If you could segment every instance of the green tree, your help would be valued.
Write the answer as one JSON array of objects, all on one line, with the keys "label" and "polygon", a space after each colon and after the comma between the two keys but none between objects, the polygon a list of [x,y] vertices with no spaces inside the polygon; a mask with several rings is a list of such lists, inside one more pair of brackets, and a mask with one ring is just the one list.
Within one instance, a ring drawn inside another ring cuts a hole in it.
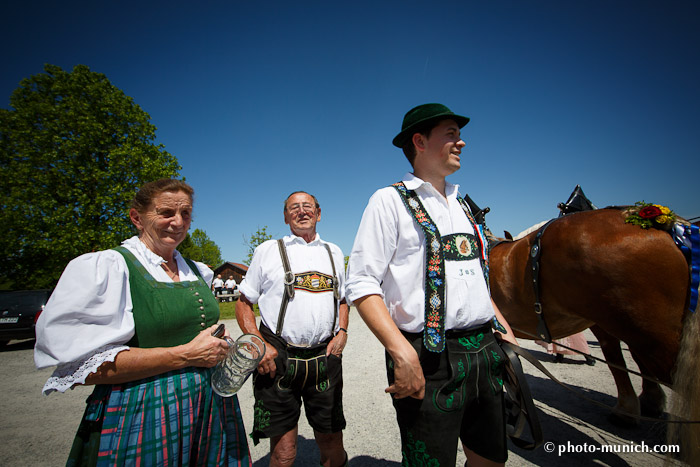
[{"label": "green tree", "polygon": [[255,248],[259,245],[268,240],[272,239],[272,236],[266,232],[267,226],[262,226],[264,227],[258,229],[249,239],[244,238],[244,243],[248,249],[248,253],[247,257],[243,263],[249,266],[252,260]]},{"label": "green tree", "polygon": [[154,143],[156,127],[150,122],[150,116],[122,91],[111,84],[105,75],[90,71],[87,66],[77,65],[70,73],[48,63],[42,73],[23,79],[10,98],[10,109],[0,109],[0,225],[4,226],[0,240],[0,280],[9,281],[13,286],[29,288],[52,286],[69,260],[83,253],[113,247],[135,232],[128,218],[128,207],[137,188],[146,182],[165,177],[177,177],[181,168],[175,157]]},{"label": "green tree", "polygon": [[210,268],[214,269],[223,263],[220,249],[213,240],[209,239],[205,231],[196,228],[194,231],[188,234],[183,242],[179,245],[178,250],[184,257],[207,264]]}]

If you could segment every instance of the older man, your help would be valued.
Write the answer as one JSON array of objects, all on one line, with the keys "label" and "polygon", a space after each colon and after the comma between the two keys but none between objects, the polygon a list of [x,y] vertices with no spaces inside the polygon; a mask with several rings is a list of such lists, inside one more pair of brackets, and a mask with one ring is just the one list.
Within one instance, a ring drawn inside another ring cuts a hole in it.
[{"label": "older man", "polygon": [[[347,340],[348,310],[344,296],[344,255],[338,246],[321,240],[315,227],[321,219],[321,209],[316,197],[305,192],[294,192],[284,202],[284,218],[292,233],[282,239],[267,241],[257,247],[245,278],[240,285],[241,296],[237,306],[236,317],[243,332],[259,335],[266,341],[267,350],[254,377],[255,410],[252,436],[255,443],[261,438],[270,438],[271,466],[292,466],[296,455],[298,424],[302,401],[320,451],[322,465],[335,467],[347,464],[347,456],[343,447],[342,432],[346,425],[342,407],[342,376],[341,355]],[[261,322],[258,330],[252,308],[253,303],[259,304]]]},{"label": "older man", "polygon": [[458,186],[447,182],[445,178],[460,169],[464,144],[460,131],[470,119],[457,115],[441,104],[424,104],[405,114],[401,132],[392,140],[395,146],[401,148],[414,169],[399,182],[379,190],[371,198],[362,217],[348,265],[347,294],[369,327],[386,348],[389,385],[385,392],[391,393],[401,434],[403,465],[414,466],[430,465],[455,466],[458,439],[462,441],[470,467],[503,464],[507,456],[502,386],[504,355],[494,338],[491,328],[492,321],[505,339],[514,340],[507,324],[490,297],[485,276],[487,259],[483,237],[466,203],[459,195]]}]

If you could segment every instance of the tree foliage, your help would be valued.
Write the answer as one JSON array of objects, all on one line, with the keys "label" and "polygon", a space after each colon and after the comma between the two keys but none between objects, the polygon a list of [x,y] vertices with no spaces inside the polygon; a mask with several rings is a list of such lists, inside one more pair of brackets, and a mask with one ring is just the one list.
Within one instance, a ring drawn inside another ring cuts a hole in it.
[{"label": "tree foliage", "polygon": [[180,167],[175,157],[154,143],[156,127],[150,122],[150,116],[122,91],[111,84],[105,75],[91,71],[87,66],[77,65],[70,73],[55,65],[45,65],[44,72],[24,79],[10,97],[10,109],[0,109],[0,222],[3,226],[3,234],[0,238],[0,279],[9,280],[16,287],[30,288],[52,286],[70,259],[83,253],[113,247],[134,233],[128,218],[128,207],[138,187],[155,179],[178,176]]},{"label": "tree foliage", "polygon": [[262,226],[264,227],[260,228],[247,239],[246,239],[244,235],[244,243],[248,249],[248,254],[246,260],[244,260],[244,263],[249,266],[252,260],[255,248],[259,245],[268,240],[272,239],[272,236],[266,232],[267,226]]},{"label": "tree foliage", "polygon": [[220,249],[213,240],[209,239],[205,231],[196,228],[194,231],[188,234],[183,242],[179,245],[178,250],[184,257],[204,263],[213,269],[221,265],[223,262]]}]

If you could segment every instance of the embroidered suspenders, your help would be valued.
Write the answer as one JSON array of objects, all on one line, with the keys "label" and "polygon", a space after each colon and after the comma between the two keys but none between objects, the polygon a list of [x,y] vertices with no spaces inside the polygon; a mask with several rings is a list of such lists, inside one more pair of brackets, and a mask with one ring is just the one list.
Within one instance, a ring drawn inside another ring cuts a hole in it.
[{"label": "embroidered suspenders", "polygon": [[[301,277],[297,277],[291,270],[290,264],[283,239],[278,239],[277,242],[284,270],[284,291],[277,322],[276,335],[281,336],[286,310],[290,299],[294,298],[295,290],[295,283],[300,282],[296,285],[303,289],[305,282]],[[340,299],[339,284],[337,277],[336,270],[332,255],[331,250],[328,244],[323,244],[327,251],[331,264],[333,275],[331,279],[334,299],[334,319],[331,331],[333,334],[338,315],[338,303]]]},{"label": "embroidered suspenders", "polygon": [[474,220],[466,204],[463,199],[459,199],[461,206],[474,229],[475,235],[467,234],[453,234],[441,237],[440,232],[415,192],[406,188],[402,181],[391,185],[396,189],[409,212],[424,232],[425,240],[426,267],[425,282],[425,331],[423,337],[423,345],[431,352],[443,352],[445,345],[445,327],[446,301],[445,286],[446,282],[445,271],[445,260],[466,260],[480,258],[485,278],[488,285],[488,265],[483,234]]}]

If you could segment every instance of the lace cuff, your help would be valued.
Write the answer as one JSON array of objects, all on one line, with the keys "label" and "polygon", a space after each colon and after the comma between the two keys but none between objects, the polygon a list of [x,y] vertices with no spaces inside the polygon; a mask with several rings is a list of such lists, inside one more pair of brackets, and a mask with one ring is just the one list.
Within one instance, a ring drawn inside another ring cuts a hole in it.
[{"label": "lace cuff", "polygon": [[114,345],[110,344],[102,347],[94,351],[94,353],[85,359],[58,365],[52,376],[48,379],[43,388],[43,394],[47,395],[55,391],[64,392],[75,385],[83,384],[88,375],[95,372],[99,366],[108,361],[113,362],[117,354],[124,350],[129,350],[130,347],[123,345]]}]

